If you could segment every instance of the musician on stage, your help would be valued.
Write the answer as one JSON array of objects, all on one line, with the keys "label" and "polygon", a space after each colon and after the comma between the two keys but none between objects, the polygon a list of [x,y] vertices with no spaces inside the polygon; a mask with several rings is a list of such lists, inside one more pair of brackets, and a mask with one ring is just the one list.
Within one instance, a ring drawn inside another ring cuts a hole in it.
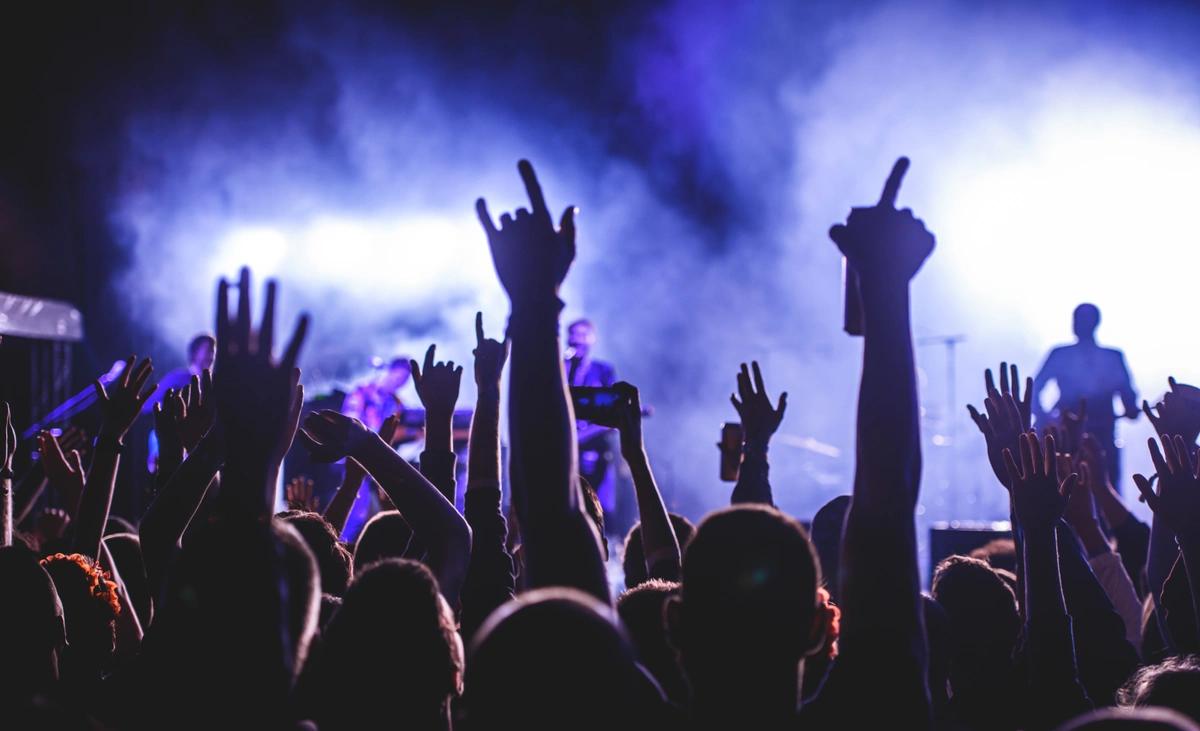
[{"label": "musician on stage", "polygon": [[[1137,419],[1139,413],[1135,390],[1122,352],[1118,349],[1101,347],[1096,340],[1095,333],[1100,321],[1100,311],[1095,305],[1084,303],[1074,310],[1074,330],[1077,340],[1074,344],[1056,347],[1049,354],[1034,380],[1032,406],[1039,423],[1062,418],[1064,411],[1079,413],[1082,402],[1086,401],[1085,431],[1093,435],[1104,449],[1110,479],[1118,489],[1122,481],[1119,455],[1115,440],[1116,415],[1113,408],[1113,397],[1119,396],[1123,406],[1123,418]],[[1043,409],[1040,397],[1047,384],[1054,380],[1060,393],[1057,403],[1049,413]]]},{"label": "musician on stage", "polygon": [[216,340],[211,334],[201,333],[192,338],[187,348],[188,362],[186,367],[173,369],[165,374],[159,381],[156,391],[143,407],[142,414],[151,413],[156,405],[161,402],[169,389],[182,390],[188,385],[192,377],[200,375],[205,369],[212,368],[215,361]]},{"label": "musician on stage", "polygon": [[[615,512],[617,508],[615,464],[616,449],[613,443],[613,430],[587,421],[577,420],[577,427],[580,473],[596,491],[606,512]],[[598,337],[593,322],[580,318],[569,325],[567,331],[567,347],[565,355],[565,366],[568,386],[610,387],[616,382],[615,369],[610,363],[593,359],[591,355]]]},{"label": "musician on stage", "polygon": [[388,416],[406,410],[398,392],[408,383],[411,377],[410,359],[406,356],[398,356],[391,361],[386,369],[377,379],[360,385],[347,395],[342,408],[342,413],[357,418],[372,430],[377,430]]}]

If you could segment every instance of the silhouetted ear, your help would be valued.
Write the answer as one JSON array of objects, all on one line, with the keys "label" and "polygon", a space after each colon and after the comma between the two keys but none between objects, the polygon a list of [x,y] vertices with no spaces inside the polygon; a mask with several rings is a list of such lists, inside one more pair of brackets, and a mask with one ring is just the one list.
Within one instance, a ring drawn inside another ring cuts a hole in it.
[{"label": "silhouetted ear", "polygon": [[669,645],[677,651],[681,651],[685,635],[683,624],[683,606],[680,596],[669,596],[663,608],[663,621],[666,632],[666,638]]}]

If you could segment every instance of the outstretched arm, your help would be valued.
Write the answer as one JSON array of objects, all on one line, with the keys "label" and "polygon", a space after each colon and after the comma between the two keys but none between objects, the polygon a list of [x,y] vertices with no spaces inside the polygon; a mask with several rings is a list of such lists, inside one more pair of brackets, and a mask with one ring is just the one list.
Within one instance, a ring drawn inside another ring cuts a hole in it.
[{"label": "outstretched arm", "polygon": [[[1162,435],[1162,451],[1155,440],[1149,440],[1151,456],[1159,477],[1158,493],[1154,492],[1147,478],[1139,474],[1134,476],[1136,485],[1155,515],[1156,527],[1160,519],[1175,535],[1187,574],[1193,605],[1193,616],[1197,623],[1195,636],[1200,636],[1200,587],[1200,463],[1190,445],[1181,435]],[[1155,592],[1161,592],[1161,587],[1155,587]]]},{"label": "outstretched arm", "polygon": [[[367,472],[354,458],[347,458],[344,463],[343,480],[324,513],[325,518],[340,537],[344,530],[346,522],[357,498],[364,480],[368,478]],[[384,419],[377,434],[388,444],[392,444],[399,424],[399,415],[394,414]]]},{"label": "outstretched arm", "polygon": [[630,469],[635,489],[640,520],[647,577],[676,581],[680,579],[681,551],[673,526],[652,472],[643,440],[640,395],[636,387],[624,382],[613,385],[621,396],[621,405],[616,425],[619,431],[621,452]]},{"label": "outstretched arm", "polygon": [[476,407],[472,419],[469,443],[467,488],[464,501],[464,514],[472,530],[471,556],[462,593],[462,625],[464,638],[468,640],[491,612],[513,596],[515,592],[512,558],[507,548],[507,525],[502,511],[500,421],[500,386],[502,370],[508,354],[508,344],[484,337],[481,312],[476,315],[475,377],[477,389]]},{"label": "outstretched arm", "polygon": [[108,519],[124,437],[140,413],[143,406],[157,388],[153,385],[146,387],[152,368],[149,358],[135,365],[135,356],[126,360],[122,374],[111,383],[108,391],[98,380],[94,384],[102,414],[91,467],[75,521],[74,550],[98,561],[103,531]]},{"label": "outstretched arm", "polygon": [[1073,473],[1060,481],[1054,439],[1048,435],[1041,444],[1035,433],[1031,432],[1020,438],[1020,468],[1011,450],[1004,451],[1015,516],[1023,536],[1024,590],[1029,676],[1028,688],[1034,699],[1029,705],[1037,718],[1027,719],[1033,727],[1051,727],[1089,708],[1091,704],[1079,683],[1071,622],[1064,598],[1059,566],[1058,527],[1072,489],[1085,489],[1078,486],[1078,475]]},{"label": "outstretched arm", "polygon": [[510,389],[511,484],[522,531],[530,586],[568,586],[581,589],[608,603],[610,599],[597,534],[584,512],[578,483],[577,448],[573,412],[565,381],[558,332],[562,303],[557,293],[575,254],[574,207],[567,207],[556,230],[531,164],[523,160],[518,164],[531,204],[531,210],[518,209],[514,216],[504,214],[497,229],[482,198],[477,203],[477,212],[486,232],[496,269],[512,305],[508,334],[511,344]]},{"label": "outstretched arm", "polygon": [[933,248],[934,238],[908,210],[896,211],[895,197],[909,161],[903,157],[895,164],[877,206],[853,209],[846,225],[835,225],[829,233],[859,277],[863,308],[864,352],[857,421],[857,458],[852,501],[843,538],[842,599],[843,618],[839,663],[854,662],[863,681],[888,691],[879,700],[894,711],[897,726],[925,727],[930,722],[914,518],[921,468],[916,377],[911,333],[909,283]]},{"label": "outstretched arm", "polygon": [[434,361],[436,345],[431,345],[426,352],[423,369],[415,360],[410,361],[412,376],[416,390],[426,410],[425,429],[425,447],[420,460],[420,470],[425,477],[436,486],[451,505],[455,504],[456,490],[456,456],[454,452],[452,431],[454,411],[460,389],[462,366],[456,367],[453,361],[445,363]]},{"label": "outstretched arm", "polygon": [[756,503],[774,505],[769,476],[768,449],[770,440],[781,423],[787,404],[787,392],[781,393],[777,405],[773,406],[766,392],[759,364],[753,361],[753,383],[749,369],[744,362],[737,377],[738,395],[731,395],[730,400],[739,415],[743,428],[742,458],[737,481],[731,497],[731,504]]},{"label": "outstretched arm", "polygon": [[360,421],[331,410],[325,410],[308,416],[300,435],[315,460],[330,462],[349,456],[359,462],[379,483],[412,528],[415,535],[428,550],[426,561],[438,579],[442,592],[452,606],[457,604],[470,553],[471,539],[470,530],[465,521],[437,489],[377,434],[367,429]]}]

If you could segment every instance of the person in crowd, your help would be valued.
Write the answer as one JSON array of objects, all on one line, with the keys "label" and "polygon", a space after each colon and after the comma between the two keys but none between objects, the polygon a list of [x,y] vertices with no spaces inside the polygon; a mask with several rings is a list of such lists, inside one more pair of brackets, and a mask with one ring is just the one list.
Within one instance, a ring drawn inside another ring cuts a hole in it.
[{"label": "person in crowd", "polygon": [[[194,341],[187,371],[152,386],[150,360],[129,356],[113,379],[94,384],[99,426],[87,460],[66,437],[38,434],[39,467],[63,507],[54,512],[14,511],[12,481],[17,432],[8,403],[0,407],[0,728],[496,729],[501,728],[790,729],[877,728],[976,730],[1142,728],[1196,729],[1200,665],[1200,389],[1174,381],[1159,405],[1142,404],[1157,435],[1147,443],[1156,474],[1132,478],[1154,521],[1142,524],[1121,498],[1108,402],[1117,394],[1132,417],[1134,393],[1120,353],[1095,345],[1099,311],[1087,304],[1076,310],[1077,344],[1054,350],[1036,379],[1022,380],[1014,364],[985,372],[983,409],[969,408],[994,478],[1007,493],[1013,537],[970,556],[950,556],[936,567],[929,596],[920,592],[916,530],[922,459],[911,300],[915,277],[935,245],[923,221],[895,204],[909,160],[897,160],[876,204],[857,208],[828,232],[858,280],[864,338],[857,406],[853,487],[816,513],[812,538],[799,521],[776,507],[769,447],[787,412],[787,392],[771,397],[759,361],[742,363],[730,401],[743,428],[738,477],[728,502],[695,522],[667,510],[642,430],[641,392],[591,356],[596,331],[587,320],[568,325],[566,359],[560,341],[563,285],[576,254],[576,208],[568,205],[556,222],[530,162],[517,163],[529,204],[495,220],[481,198],[475,209],[510,309],[504,336],[487,337],[478,312],[472,374],[476,389],[461,513],[452,426],[464,366],[436,361],[432,345],[421,363],[398,358],[351,411],[305,410],[299,363],[310,320],[302,314],[281,353],[276,353],[276,282],[267,282],[261,319],[254,319],[250,270],[217,286],[215,335]],[[604,386],[615,403],[595,425],[615,437],[632,479],[638,516],[622,551],[626,590],[614,601],[607,569],[603,508],[589,486],[585,434],[575,418],[572,386]],[[146,513],[127,524],[110,515],[124,445],[137,416],[152,409],[160,445],[158,488]],[[292,488],[290,510],[275,513],[282,458],[297,440],[316,462],[343,463],[343,482],[322,511],[302,482]],[[426,414],[424,450],[415,466],[392,449],[399,423],[396,391],[411,378]],[[384,505],[348,547],[341,536],[363,485],[378,485]],[[1051,379],[1063,395],[1054,413],[1043,414],[1037,396]],[[509,464],[501,459],[501,425],[507,412]]]}]

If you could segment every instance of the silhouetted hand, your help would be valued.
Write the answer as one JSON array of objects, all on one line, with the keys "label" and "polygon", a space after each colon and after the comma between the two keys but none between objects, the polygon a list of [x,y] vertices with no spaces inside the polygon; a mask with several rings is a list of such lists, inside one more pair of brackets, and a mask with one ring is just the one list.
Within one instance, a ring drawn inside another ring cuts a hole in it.
[{"label": "silhouetted hand", "polygon": [[456,367],[453,361],[434,363],[436,345],[431,345],[425,355],[423,368],[414,360],[410,361],[413,382],[419,397],[427,412],[442,415],[452,414],[458,399],[461,381],[462,366]]},{"label": "silhouetted hand", "polygon": [[1036,432],[1026,432],[1019,437],[1021,466],[1017,465],[1012,451],[1006,448],[1003,453],[1017,520],[1023,528],[1048,528],[1062,518],[1072,491],[1076,488],[1079,476],[1073,472],[1060,481],[1057,454],[1053,437],[1047,436],[1040,445]]},{"label": "silhouetted hand", "polygon": [[154,408],[155,433],[159,444],[159,471],[163,469],[164,464],[170,465],[172,470],[183,461],[184,445],[180,435],[179,425],[185,410],[184,399],[176,389],[168,389],[163,398]]},{"label": "silhouetted hand", "polygon": [[482,313],[477,311],[476,322],[476,329],[477,341],[473,354],[475,358],[474,375],[477,386],[481,391],[486,390],[498,392],[503,368],[508,356],[509,348],[507,337],[503,343],[485,337],[483,328]]},{"label": "silhouetted hand", "polygon": [[1064,512],[1064,518],[1084,543],[1089,555],[1094,555],[1107,546],[1100,527],[1098,511],[1094,495],[1089,483],[1094,480],[1090,473],[1090,467],[1086,461],[1074,460],[1069,455],[1061,453],[1058,456],[1058,474],[1069,474],[1073,472],[1079,475],[1080,489],[1075,489],[1070,492]]},{"label": "silhouetted hand", "polygon": [[143,406],[156,390],[156,384],[145,388],[153,369],[149,358],[135,364],[137,356],[131,356],[125,360],[125,366],[120,375],[107,388],[97,379],[93,385],[97,395],[102,417],[98,435],[121,441],[141,412]]},{"label": "silhouetted hand", "polygon": [[766,393],[763,378],[758,364],[755,360],[751,365],[753,369],[753,384],[751,380],[750,370],[744,362],[737,377],[738,394],[730,397],[731,402],[738,413],[742,423],[746,442],[750,442],[765,446],[780,425],[787,405],[787,392],[781,393],[777,405],[773,406]]},{"label": "silhouetted hand", "polygon": [[1031,429],[1032,390],[1032,378],[1026,378],[1024,398],[1021,394],[1018,366],[1001,362],[1000,367],[1000,389],[996,388],[991,369],[985,370],[985,387],[986,395],[984,403],[985,415],[980,414],[974,406],[967,405],[970,416],[985,438],[989,461],[996,477],[1003,485],[1008,486],[1008,476],[1003,457],[1003,450],[1018,452],[1020,435]]},{"label": "silhouetted hand", "polygon": [[1169,381],[1170,390],[1165,393],[1162,400],[1157,406],[1158,415],[1152,411],[1148,401],[1143,400],[1142,408],[1157,434],[1181,435],[1189,445],[1194,444],[1200,432],[1200,389],[1194,386],[1178,383],[1170,376]]},{"label": "silhouetted hand", "polygon": [[15,430],[12,421],[11,405],[7,402],[3,402],[4,419],[2,440],[0,458],[0,477],[12,479],[12,463],[18,443]]},{"label": "silhouetted hand", "polygon": [[74,511],[85,488],[86,472],[82,463],[82,458],[78,450],[71,450],[68,457],[63,451],[58,439],[49,431],[41,431],[38,436],[39,453],[44,472],[51,485],[58,492],[63,504]]},{"label": "silhouetted hand", "polygon": [[1059,434],[1062,440],[1058,441],[1060,451],[1070,454],[1074,454],[1078,451],[1085,431],[1087,412],[1087,404],[1086,399],[1081,399],[1077,410],[1064,409],[1061,414]]},{"label": "silhouetted hand", "polygon": [[314,484],[312,480],[303,476],[295,476],[285,485],[285,501],[288,508],[292,510],[311,512],[319,512],[319,504],[313,493],[314,489]]},{"label": "silhouetted hand", "polygon": [[71,518],[67,511],[57,508],[47,508],[40,513],[34,523],[34,533],[39,547],[46,547],[50,542],[60,540],[65,534]]},{"label": "silhouetted hand", "polygon": [[216,417],[216,411],[212,396],[212,378],[210,369],[204,369],[201,374],[192,376],[189,384],[182,392],[183,407],[178,424],[181,442],[186,450],[193,451],[214,424]]},{"label": "silhouetted hand", "polygon": [[376,435],[360,421],[332,410],[325,409],[308,415],[299,433],[302,442],[315,461],[329,463],[337,461],[355,453]]},{"label": "silhouetted hand", "polygon": [[1148,440],[1151,457],[1158,474],[1158,490],[1156,494],[1148,478],[1140,474],[1134,474],[1134,481],[1151,510],[1173,531],[1181,544],[1188,543],[1193,547],[1200,547],[1200,482],[1200,469],[1191,445],[1181,436],[1161,435],[1162,451],[1154,438]]},{"label": "silhouetted hand", "polygon": [[494,224],[484,199],[478,199],[476,205],[478,217],[486,232],[497,273],[512,302],[540,302],[556,301],[558,290],[575,256],[575,206],[569,206],[563,211],[558,230],[554,227],[541,189],[531,164],[524,159],[517,164],[531,204],[531,210],[520,208],[513,214],[502,214],[499,229]]},{"label": "silhouetted hand", "polygon": [[828,233],[865,285],[894,283],[907,283],[916,273],[934,248],[935,239],[920,219],[915,218],[909,209],[896,210],[895,203],[900,185],[910,161],[903,157],[897,160],[886,182],[879,202],[876,206],[852,209],[846,223],[834,225]]},{"label": "silhouetted hand", "polygon": [[243,267],[239,276],[236,319],[230,320],[228,304],[228,281],[219,281],[216,320],[217,353],[216,367],[212,377],[213,398],[231,461],[245,459],[275,468],[290,446],[303,402],[303,387],[299,385],[300,370],[295,365],[307,331],[309,317],[301,315],[282,358],[278,361],[273,358],[275,306],[277,287],[274,281],[267,281],[266,300],[258,333],[253,333],[251,323],[250,270]]},{"label": "silhouetted hand", "polygon": [[622,381],[614,384],[612,388],[620,397],[619,405],[614,412],[615,422],[610,425],[618,430],[622,454],[627,455],[635,453],[644,448],[642,428],[642,410],[640,404],[640,395],[638,389],[630,383]]}]

